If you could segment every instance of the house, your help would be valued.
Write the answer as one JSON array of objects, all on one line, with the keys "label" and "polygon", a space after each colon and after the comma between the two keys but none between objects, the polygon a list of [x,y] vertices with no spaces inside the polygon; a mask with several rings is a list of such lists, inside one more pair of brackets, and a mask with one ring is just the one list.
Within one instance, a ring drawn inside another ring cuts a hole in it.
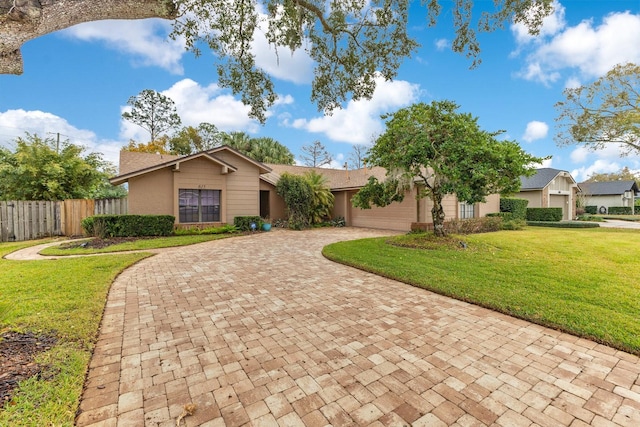
[{"label": "house", "polygon": [[520,192],[514,196],[525,199],[529,201],[528,207],[538,208],[557,207],[562,208],[563,216],[563,220],[570,220],[576,217],[575,205],[576,195],[578,191],[578,187],[576,182],[569,172],[551,168],[539,168],[533,176],[529,177],[521,177],[521,183]]},{"label": "house", "polygon": [[640,196],[640,190],[637,184],[634,180],[628,180],[626,181],[592,182],[583,182],[578,184],[581,191],[581,197],[584,197],[584,206],[598,206],[598,213],[607,213],[610,207],[630,207],[634,213],[634,200],[636,196]]},{"label": "house", "polygon": [[[128,211],[132,214],[170,214],[175,216],[177,225],[212,224],[233,223],[235,216],[258,215],[274,219],[286,217],[286,209],[283,199],[274,191],[282,173],[302,175],[313,169],[325,177],[328,185],[335,197],[333,217],[344,217],[346,224],[350,226],[409,231],[414,223],[431,223],[431,203],[429,199],[416,200],[415,193],[407,195],[403,201],[383,208],[375,207],[365,210],[351,206],[351,197],[373,176],[383,180],[387,171],[378,167],[353,170],[330,169],[260,163],[227,146],[223,146],[208,151],[186,156],[165,155],[120,151],[120,174],[110,180],[113,185],[128,183],[129,193]],[[499,195],[488,196],[486,203],[470,204],[460,203],[454,195],[448,195],[443,201],[447,220],[486,216],[487,212],[499,212]]]}]

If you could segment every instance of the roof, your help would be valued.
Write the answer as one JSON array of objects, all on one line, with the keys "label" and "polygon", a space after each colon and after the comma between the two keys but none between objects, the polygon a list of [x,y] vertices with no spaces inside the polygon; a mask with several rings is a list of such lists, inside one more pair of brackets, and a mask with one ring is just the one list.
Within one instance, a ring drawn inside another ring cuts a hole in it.
[{"label": "roof", "polygon": [[271,164],[266,165],[271,169],[270,173],[262,175],[261,179],[275,186],[279,178],[284,173],[288,173],[296,175],[303,175],[310,171],[315,171],[326,178],[328,187],[332,190],[339,190],[358,189],[364,186],[367,182],[370,176],[374,176],[380,180],[384,180],[386,173],[386,169],[380,167],[366,168],[350,170],[289,165]]},{"label": "roof", "polygon": [[621,195],[627,191],[631,191],[637,194],[640,190],[636,182],[632,180],[628,180],[626,181],[618,181],[596,182],[583,182],[579,184],[579,186],[583,193],[594,196],[603,195]]},{"label": "roof", "polygon": [[128,181],[128,179],[171,166],[175,170],[179,169],[180,163],[198,158],[205,158],[224,167],[229,171],[233,172],[238,169],[231,164],[217,157],[216,154],[224,151],[228,151],[241,158],[257,166],[261,174],[268,173],[271,171],[267,166],[250,158],[236,150],[227,146],[222,146],[210,150],[184,156],[132,152],[124,150],[120,152],[120,174],[110,179],[111,184],[118,185]]},{"label": "roof", "polygon": [[546,187],[555,178],[560,174],[564,174],[564,176],[569,177],[574,184],[575,181],[568,171],[550,168],[541,168],[536,170],[536,173],[530,177],[520,177],[521,182],[520,191],[533,190],[540,190]]}]

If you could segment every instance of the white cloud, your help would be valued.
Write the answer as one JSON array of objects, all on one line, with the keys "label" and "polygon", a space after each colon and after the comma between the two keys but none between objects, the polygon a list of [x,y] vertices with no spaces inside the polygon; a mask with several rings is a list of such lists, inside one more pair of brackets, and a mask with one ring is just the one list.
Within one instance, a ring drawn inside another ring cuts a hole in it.
[{"label": "white cloud", "polygon": [[51,138],[56,139],[59,132],[61,141],[66,141],[86,148],[86,153],[93,152],[102,153],[104,159],[117,165],[119,160],[119,151],[123,143],[116,141],[99,140],[94,132],[76,127],[63,118],[50,113],[37,110],[29,111],[19,109],[0,112],[0,146],[15,148],[14,139],[18,137],[24,137],[26,132],[37,135],[43,138]]},{"label": "white cloud", "polygon": [[440,38],[442,39],[437,39],[434,43],[437,51],[442,51],[450,47],[450,43],[448,39],[444,38]]},{"label": "white cloud", "polygon": [[345,109],[335,110],[331,116],[326,116],[310,119],[296,119],[292,121],[284,120],[283,125],[306,130],[313,133],[323,133],[333,141],[357,144],[364,144],[369,142],[384,129],[379,115],[410,104],[416,100],[419,94],[419,86],[402,80],[386,81],[382,78],[376,78],[377,86],[372,98],[368,100],[349,101]]},{"label": "white cloud", "polygon": [[[526,57],[526,64],[518,75],[522,78],[540,82],[547,85],[558,80],[561,76],[560,71],[568,68],[577,70],[582,78],[593,79],[603,75],[617,64],[629,62],[640,63],[640,50],[636,47],[640,46],[640,14],[633,14],[629,12],[619,12],[610,14],[604,17],[601,24],[596,25],[593,20],[585,20],[572,27],[564,27],[561,20],[554,26],[552,31],[540,35],[532,45],[533,51]],[[566,86],[570,87],[577,82],[576,75],[570,77]],[[514,34],[517,40],[521,41],[521,35],[518,29],[514,27]]]},{"label": "white cloud", "polygon": [[[212,123],[221,131],[245,131],[253,134],[258,131],[259,125],[257,121],[249,117],[250,108],[214,83],[207,86],[203,86],[191,79],[187,78],[179,81],[161,93],[174,101],[183,126],[196,126],[203,122]],[[121,120],[120,138],[126,140],[133,139],[137,141],[148,141],[150,135],[144,129],[126,120]],[[293,103],[293,97],[286,95],[278,98],[275,106]],[[127,111],[131,107],[123,106],[121,112]],[[267,115],[274,114],[270,110]]]},{"label": "white cloud", "polygon": [[515,37],[518,44],[526,44],[540,39],[541,37],[552,36],[556,34],[566,26],[565,15],[565,9],[559,2],[554,2],[554,10],[552,14],[544,18],[542,26],[538,35],[535,36],[530,34],[528,29],[523,23],[515,23],[511,25],[511,29]]},{"label": "white cloud", "polygon": [[523,136],[523,140],[527,142],[531,142],[535,140],[541,139],[546,137],[548,133],[549,127],[545,122],[537,121],[532,121],[527,124],[525,132]]},{"label": "white cloud", "polygon": [[596,151],[591,151],[583,146],[578,146],[571,152],[570,157],[572,162],[580,165],[571,173],[577,181],[581,181],[586,180],[592,173],[606,173],[617,172],[626,166],[632,169],[636,169],[640,167],[640,154],[635,155],[623,156],[623,147],[617,144],[609,144],[604,149]]},{"label": "white cloud", "polygon": [[184,70],[180,60],[186,51],[183,39],[172,40],[167,37],[171,30],[171,25],[169,21],[160,19],[147,19],[145,20],[107,20],[80,24],[63,31],[62,34],[68,37],[90,42],[96,41],[103,42],[109,48],[132,56],[134,66],[158,66],[174,74],[183,74]]}]

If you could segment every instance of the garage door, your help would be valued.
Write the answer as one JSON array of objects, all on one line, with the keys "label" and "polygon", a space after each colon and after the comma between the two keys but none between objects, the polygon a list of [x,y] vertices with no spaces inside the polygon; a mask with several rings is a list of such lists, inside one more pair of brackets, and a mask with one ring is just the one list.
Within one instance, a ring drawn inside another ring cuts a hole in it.
[{"label": "garage door", "polygon": [[557,207],[562,208],[563,216],[563,220],[569,220],[568,203],[568,196],[564,195],[550,195],[550,200],[549,207]]}]

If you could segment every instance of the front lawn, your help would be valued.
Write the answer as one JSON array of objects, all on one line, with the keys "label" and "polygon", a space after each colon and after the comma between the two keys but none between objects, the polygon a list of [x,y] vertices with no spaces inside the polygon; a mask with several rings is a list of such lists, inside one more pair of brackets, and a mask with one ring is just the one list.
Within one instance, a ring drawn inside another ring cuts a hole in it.
[{"label": "front lawn", "polygon": [[[428,249],[415,249],[423,245],[424,234],[341,242],[324,247],[323,254],[330,259],[446,295],[595,340],[640,355],[640,277],[636,272],[640,254],[640,232],[633,230],[599,229],[552,229],[531,227],[521,231],[508,231],[464,236],[465,249],[459,244],[443,245]],[[398,240],[406,247],[397,246]]]},{"label": "front lawn", "polygon": [[39,354],[36,359],[43,369],[40,375],[21,381],[11,400],[0,411],[0,426],[72,426],[81,394],[86,371],[98,331],[108,290],[119,272],[148,255],[141,253],[55,260],[21,261],[8,261],[1,257],[14,250],[41,242],[0,244],[0,333],[4,334],[9,331],[26,332],[55,339],[55,343],[49,350]]}]

